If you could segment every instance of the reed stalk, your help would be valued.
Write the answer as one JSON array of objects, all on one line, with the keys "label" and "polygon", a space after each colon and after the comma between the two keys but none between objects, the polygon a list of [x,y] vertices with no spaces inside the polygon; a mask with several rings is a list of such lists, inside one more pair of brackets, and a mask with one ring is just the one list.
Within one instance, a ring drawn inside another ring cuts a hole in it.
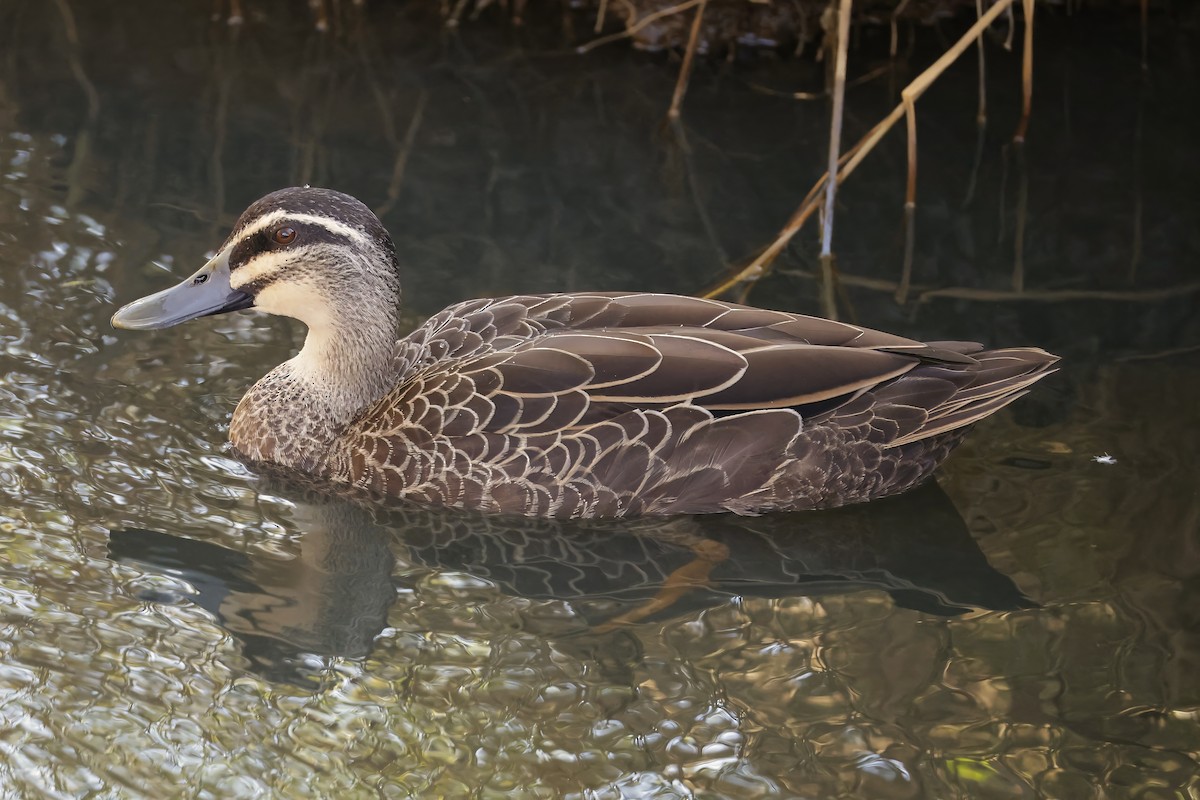
[{"label": "reed stalk", "polygon": [[[975,42],[1000,15],[1010,10],[1015,0],[999,0],[978,18],[975,24],[940,57],[908,84],[902,92],[902,102],[837,160],[838,168],[831,167],[816,183],[773,241],[747,264],[735,267],[701,292],[700,297],[717,297],[746,282],[755,283],[769,272],[771,265],[805,223],[821,206],[820,197],[831,176],[836,184],[844,182],[885,135],[903,117],[915,102],[952,63]],[[1023,74],[1032,80],[1032,56],[1027,54]],[[1032,32],[1027,30],[1026,49],[1030,52]],[[1031,89],[1027,87],[1026,102],[1031,95]],[[1022,0],[1031,5],[1033,0]]]}]

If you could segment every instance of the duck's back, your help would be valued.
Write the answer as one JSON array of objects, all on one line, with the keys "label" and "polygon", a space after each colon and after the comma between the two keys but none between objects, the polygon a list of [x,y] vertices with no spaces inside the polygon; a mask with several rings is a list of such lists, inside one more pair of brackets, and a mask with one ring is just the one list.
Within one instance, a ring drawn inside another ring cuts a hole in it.
[{"label": "duck's back", "polygon": [[922,343],[833,321],[674,295],[589,293],[524,296],[471,301],[443,310],[396,346],[398,386],[356,418],[330,451],[328,476],[368,490],[423,503],[517,514],[586,517],[830,507],[900,492],[923,480],[961,438],[971,424],[1010,402],[1051,369],[1057,358],[1034,348],[987,351],[972,343]]}]

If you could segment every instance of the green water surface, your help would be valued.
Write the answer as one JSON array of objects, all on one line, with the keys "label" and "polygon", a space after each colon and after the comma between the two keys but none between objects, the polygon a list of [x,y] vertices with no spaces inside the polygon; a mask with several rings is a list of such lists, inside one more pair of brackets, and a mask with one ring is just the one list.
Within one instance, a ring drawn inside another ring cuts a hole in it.
[{"label": "green water surface", "polygon": [[[1135,17],[1095,8],[1070,17],[1050,4],[1041,19],[1031,140],[1020,150],[1009,143],[1019,112],[1019,57],[988,43],[988,126],[978,138],[973,55],[934,87],[919,105],[919,188],[912,292],[895,301],[903,254],[904,139],[899,131],[867,160],[839,198],[836,235],[843,316],[908,336],[1042,346],[1064,356],[1062,371],[977,429],[932,484],[909,496],[830,513],[561,525],[402,508],[376,511],[261,478],[225,449],[227,417],[246,386],[297,348],[304,332],[288,321],[241,312],[155,333],[116,333],[107,323],[116,306],[192,273],[250,200],[281,186],[309,183],[350,191],[378,210],[397,242],[411,323],[458,299],[502,293],[583,289],[691,292],[772,238],[824,168],[829,106],[778,95],[821,88],[822,65],[765,54],[698,65],[678,132],[662,125],[679,61],[614,45],[581,57],[569,52],[561,19],[512,27],[498,8],[453,34],[416,3],[336,4],[338,25],[318,34],[303,2],[251,0],[241,28],[208,16],[219,3],[0,1],[0,797],[959,798],[1200,798],[1200,208],[1195,49],[1200,21],[1185,2],[1152,15],[1150,69],[1143,72]],[[898,90],[962,28],[915,29],[913,51],[890,72],[848,93],[847,138],[857,138],[898,101]],[[815,233],[801,234],[750,302],[819,314]],[[852,77],[884,63],[888,30],[864,26],[851,59]]]}]

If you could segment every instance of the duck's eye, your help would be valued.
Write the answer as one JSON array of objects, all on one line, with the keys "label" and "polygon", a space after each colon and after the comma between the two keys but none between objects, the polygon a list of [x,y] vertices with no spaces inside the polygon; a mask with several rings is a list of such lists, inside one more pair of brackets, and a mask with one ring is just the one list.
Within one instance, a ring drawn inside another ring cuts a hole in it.
[{"label": "duck's eye", "polygon": [[287,245],[291,243],[296,239],[297,231],[293,228],[289,226],[284,226],[275,230],[272,236],[274,242],[281,245]]}]

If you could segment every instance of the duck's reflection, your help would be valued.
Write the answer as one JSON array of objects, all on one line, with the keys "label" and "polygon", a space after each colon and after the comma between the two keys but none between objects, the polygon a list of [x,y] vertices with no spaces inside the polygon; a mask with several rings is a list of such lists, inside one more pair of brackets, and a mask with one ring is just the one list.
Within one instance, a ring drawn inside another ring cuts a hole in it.
[{"label": "duck's reflection", "polygon": [[211,612],[243,643],[246,656],[256,670],[280,679],[306,654],[360,657],[367,655],[405,581],[392,578],[398,565],[464,573],[489,581],[505,594],[532,599],[565,601],[577,616],[575,630],[600,635],[637,623],[719,605],[734,596],[778,597],[883,590],[899,605],[931,614],[952,615],[972,609],[1013,609],[1031,605],[1010,580],[989,565],[947,496],[933,483],[905,496],[840,510],[748,518],[729,515],[615,523],[568,524],[408,508],[379,509],[306,492],[291,516],[301,547],[299,557],[288,560],[236,552],[208,543],[143,529],[113,530],[108,549],[113,560],[181,577],[195,588],[193,600]]},{"label": "duck's reflection", "polygon": [[[314,497],[297,503],[291,517],[300,545],[298,558],[286,558],[238,552],[214,544],[146,529],[112,530],[109,540],[109,556],[114,560],[187,580],[196,592],[190,599],[216,616],[224,627],[243,642],[244,653],[256,670],[274,674],[304,653],[362,658],[369,653],[373,640],[386,625],[387,613],[397,594],[391,577],[394,558],[387,533],[361,508],[331,497],[324,501]],[[170,597],[146,596],[149,600],[172,601]]]}]

